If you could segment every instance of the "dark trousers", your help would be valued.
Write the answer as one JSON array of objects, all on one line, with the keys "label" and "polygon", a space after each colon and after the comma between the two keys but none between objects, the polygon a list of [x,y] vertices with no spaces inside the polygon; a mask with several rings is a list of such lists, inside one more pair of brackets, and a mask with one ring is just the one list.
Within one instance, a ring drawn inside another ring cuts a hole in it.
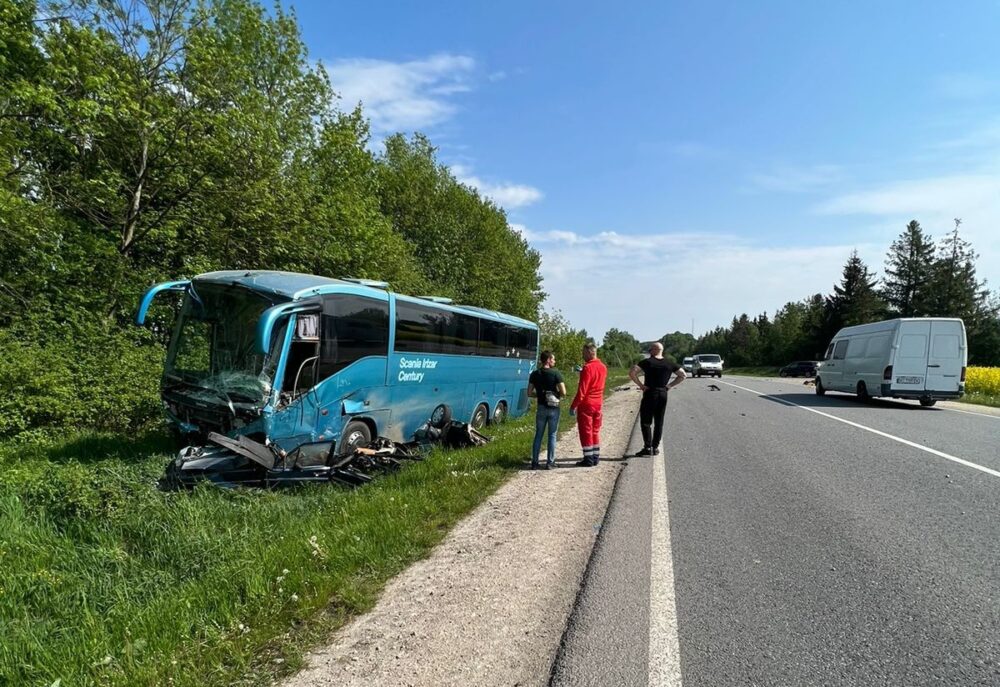
[{"label": "dark trousers", "polygon": [[640,425],[645,448],[659,448],[663,432],[664,416],[668,400],[668,391],[664,388],[659,389],[649,389],[643,393],[640,409]]}]

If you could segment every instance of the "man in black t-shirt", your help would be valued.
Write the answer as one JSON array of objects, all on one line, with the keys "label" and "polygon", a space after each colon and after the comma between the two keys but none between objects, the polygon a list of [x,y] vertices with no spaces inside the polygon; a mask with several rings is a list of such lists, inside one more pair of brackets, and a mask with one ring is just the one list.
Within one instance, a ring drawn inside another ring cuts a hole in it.
[{"label": "man in black t-shirt", "polygon": [[[687,375],[682,367],[662,357],[663,345],[657,342],[651,345],[650,356],[632,367],[629,373],[630,378],[642,389],[643,395],[640,407],[640,423],[644,444],[644,448],[635,455],[639,456],[658,455],[663,430],[664,416],[668,398],[668,390],[683,382]],[[671,374],[675,375],[673,381],[670,381]],[[643,380],[638,379],[641,373]]]},{"label": "man in black t-shirt", "polygon": [[540,354],[539,367],[529,375],[528,396],[537,398],[536,429],[532,452],[532,469],[539,468],[539,456],[544,433],[548,428],[548,441],[546,470],[555,467],[555,453],[560,410],[560,401],[566,394],[566,388],[561,373],[554,368],[555,356],[551,351],[544,351]]}]

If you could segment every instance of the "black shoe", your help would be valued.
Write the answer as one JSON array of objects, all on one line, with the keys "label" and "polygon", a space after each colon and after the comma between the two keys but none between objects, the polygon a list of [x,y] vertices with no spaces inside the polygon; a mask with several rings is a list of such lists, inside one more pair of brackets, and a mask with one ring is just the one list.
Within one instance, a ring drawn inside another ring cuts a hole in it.
[{"label": "black shoe", "polygon": [[550,470],[556,467],[555,463],[547,463],[543,466],[545,470]]},{"label": "black shoe", "polygon": [[660,450],[658,449],[653,449],[652,454],[653,456],[657,456],[660,454]]},{"label": "black shoe", "polygon": [[595,463],[586,459],[582,459],[574,464],[581,467],[594,467]]},{"label": "black shoe", "polygon": [[531,466],[531,470],[538,470],[539,468],[539,464],[537,463],[532,463]]},{"label": "black shoe", "polygon": [[655,451],[649,447],[645,447],[637,452],[634,456],[646,456],[655,455]]}]

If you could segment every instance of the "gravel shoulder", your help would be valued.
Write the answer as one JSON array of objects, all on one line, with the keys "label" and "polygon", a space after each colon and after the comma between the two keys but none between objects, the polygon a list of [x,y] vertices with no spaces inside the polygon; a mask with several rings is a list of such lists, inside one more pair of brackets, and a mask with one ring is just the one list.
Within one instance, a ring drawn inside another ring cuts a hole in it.
[{"label": "gravel shoulder", "polygon": [[622,464],[617,459],[625,454],[639,405],[639,391],[633,388],[614,393],[605,400],[602,454],[611,459],[592,469],[569,467],[582,456],[575,427],[559,438],[556,461],[563,467],[553,471],[525,471],[518,473],[457,526],[426,560],[418,562],[389,583],[375,608],[337,631],[330,644],[309,654],[306,668],[283,683],[284,687],[314,687],[320,685],[545,685]]}]

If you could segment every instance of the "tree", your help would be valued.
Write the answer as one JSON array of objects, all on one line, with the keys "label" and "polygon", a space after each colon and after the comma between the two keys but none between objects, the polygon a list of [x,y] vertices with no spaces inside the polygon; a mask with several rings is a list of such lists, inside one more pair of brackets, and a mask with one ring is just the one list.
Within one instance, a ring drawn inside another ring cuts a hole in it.
[{"label": "tree", "polygon": [[930,286],[934,275],[934,256],[935,248],[931,237],[924,232],[917,220],[912,220],[901,234],[892,244],[887,255],[881,292],[882,297],[893,310],[901,317],[911,317],[927,315],[931,300]]},{"label": "tree", "polygon": [[959,236],[960,219],[956,219],[954,229],[941,241],[937,254],[931,284],[931,315],[962,318],[966,325],[969,342],[969,357],[972,362],[996,361],[994,342],[996,329],[997,303],[991,299],[985,283],[979,281],[976,275],[975,261],[978,256],[973,250],[970,244]]},{"label": "tree", "polygon": [[550,350],[556,357],[556,367],[567,370],[581,361],[581,352],[584,345],[590,341],[586,330],[573,328],[563,314],[557,310],[549,312],[543,310],[539,314],[538,322],[540,330],[540,350]]},{"label": "tree", "polygon": [[535,318],[542,298],[539,255],[508,224],[506,214],[491,201],[481,198],[475,190],[460,184],[446,167],[436,160],[436,151],[426,136],[417,133],[409,140],[397,133],[385,141],[385,153],[380,157],[378,171],[381,211],[390,219],[395,230],[414,246],[415,257],[438,295],[459,299],[463,303],[500,310],[531,319]]},{"label": "tree", "polygon": [[697,341],[693,335],[685,332],[677,331],[663,335],[659,340],[664,347],[664,355],[672,359],[676,362],[683,361],[684,358],[693,355]]},{"label": "tree", "polygon": [[738,318],[734,318],[731,326],[725,337],[725,358],[730,366],[737,367],[760,365],[760,336],[758,330],[745,312]]},{"label": "tree", "polygon": [[880,320],[886,313],[886,307],[876,290],[877,280],[854,250],[844,267],[841,283],[834,286],[834,293],[827,298],[828,329],[834,332],[839,328]]},{"label": "tree", "polygon": [[971,320],[981,314],[985,308],[989,295],[983,284],[977,280],[975,262],[978,256],[972,249],[971,245],[959,236],[960,220],[956,220],[955,228],[941,241],[933,268],[931,284],[932,295],[930,313],[935,316],[956,317]]},{"label": "tree", "polygon": [[627,332],[613,328],[608,330],[599,349],[599,357],[609,365],[621,368],[628,368],[643,358],[640,342],[635,337]]}]

